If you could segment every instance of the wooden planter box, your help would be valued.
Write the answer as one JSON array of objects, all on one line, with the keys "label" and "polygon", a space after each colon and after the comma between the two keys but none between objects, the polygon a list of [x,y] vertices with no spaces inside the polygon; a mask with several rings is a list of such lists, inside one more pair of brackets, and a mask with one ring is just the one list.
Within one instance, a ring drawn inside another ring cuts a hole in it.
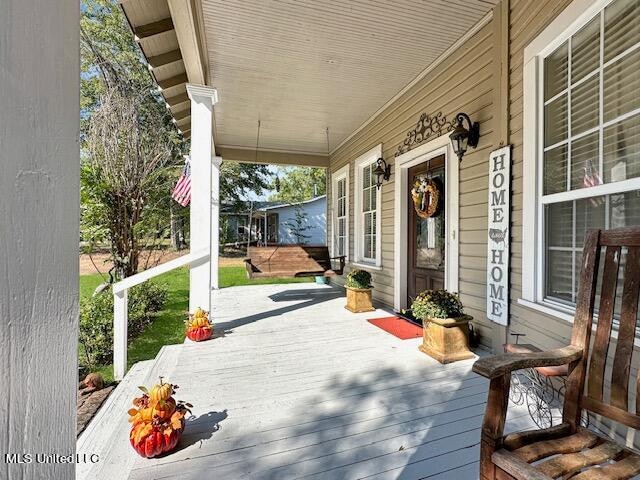
[{"label": "wooden planter box", "polygon": [[469,349],[469,328],[468,324],[472,317],[465,315],[460,317],[444,319],[425,319],[423,322],[423,344],[419,346],[419,350],[444,364],[466,359],[474,358],[475,356]]},{"label": "wooden planter box", "polygon": [[345,307],[348,310],[353,313],[357,313],[374,311],[375,309],[372,304],[372,289],[362,289],[346,287],[346,291],[347,303]]}]

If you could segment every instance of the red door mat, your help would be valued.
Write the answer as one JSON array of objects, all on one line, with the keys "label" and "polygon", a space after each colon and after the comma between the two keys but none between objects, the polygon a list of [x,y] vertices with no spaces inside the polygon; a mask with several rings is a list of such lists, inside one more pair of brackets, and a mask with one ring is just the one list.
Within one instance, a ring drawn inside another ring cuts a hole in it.
[{"label": "red door mat", "polygon": [[422,336],[422,327],[416,325],[400,317],[392,316],[394,317],[386,317],[366,320],[370,323],[402,340],[420,337]]}]

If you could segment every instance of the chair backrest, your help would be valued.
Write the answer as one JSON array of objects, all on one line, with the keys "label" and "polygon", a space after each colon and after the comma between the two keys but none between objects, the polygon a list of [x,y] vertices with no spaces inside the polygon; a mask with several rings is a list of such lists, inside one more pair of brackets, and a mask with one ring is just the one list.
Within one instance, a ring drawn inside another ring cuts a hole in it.
[{"label": "chair backrest", "polygon": [[[572,344],[585,348],[585,357],[570,367],[565,404],[565,420],[575,425],[580,417],[580,409],[585,409],[636,429],[640,429],[640,394],[636,395],[640,378],[630,379],[631,365],[636,328],[640,287],[640,227],[609,230],[591,230],[586,233],[572,338]],[[593,343],[591,337],[597,308],[597,323]],[[616,340],[612,334],[615,319],[618,323]],[[630,405],[629,394],[635,395],[634,405]],[[614,360],[608,369],[607,362],[612,355]]]}]

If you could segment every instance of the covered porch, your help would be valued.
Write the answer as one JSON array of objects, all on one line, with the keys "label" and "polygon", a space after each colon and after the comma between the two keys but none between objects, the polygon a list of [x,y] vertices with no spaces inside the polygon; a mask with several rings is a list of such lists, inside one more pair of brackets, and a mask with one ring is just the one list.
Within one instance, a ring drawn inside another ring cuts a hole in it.
[{"label": "covered porch", "polygon": [[[427,2],[417,8],[414,2],[362,2],[349,5],[310,2],[254,4],[200,0],[122,0],[121,5],[178,129],[191,144],[192,197],[191,204],[191,252],[210,253],[191,263],[190,311],[198,307],[210,310],[209,293],[218,288],[217,274],[220,206],[219,183],[221,162],[228,161],[327,168],[330,174],[344,163],[338,154],[379,116],[426,78],[433,69],[449,61],[450,55],[490,22],[499,0]],[[371,264],[380,271],[384,254],[391,264],[389,229],[382,231],[382,209],[372,227],[377,238],[377,258]],[[396,175],[391,175],[391,154],[386,148],[376,156],[389,164],[385,187],[377,186],[377,203],[390,214],[392,189]],[[452,271],[457,263],[457,206],[452,203],[448,227]],[[452,120],[438,128],[445,151]],[[459,174],[449,146],[451,183]],[[457,292],[457,275],[448,274],[447,287]],[[405,139],[405,129],[394,132],[394,142],[401,144]],[[346,231],[365,229],[351,219]],[[327,219],[334,199],[331,194],[327,198]],[[401,301],[383,301],[400,309]],[[410,125],[416,120],[408,115],[403,123]],[[349,251],[348,232],[344,237]]]},{"label": "covered porch", "polygon": [[[339,288],[312,284],[229,287],[213,293],[212,300],[216,334],[213,340],[199,344],[165,346],[155,360],[135,365],[79,440],[78,452],[100,453],[101,461],[94,465],[78,465],[78,479],[106,479],[111,478],[156,479],[248,478],[271,479],[315,478],[446,479],[469,480],[478,478],[480,428],[487,398],[488,382],[470,371],[474,359],[443,366],[417,350],[421,339],[401,340],[368,323],[367,319],[389,316],[384,310],[354,315],[344,309],[344,291]],[[177,396],[194,404],[193,415],[176,452],[158,459],[140,459],[128,444],[128,429],[125,411],[139,384],[150,384],[160,375],[181,386]],[[519,430],[533,427],[525,407],[511,408],[507,430]]]},{"label": "covered porch", "polygon": [[[100,450],[100,464],[78,466],[79,478],[116,478],[124,472],[132,479],[183,478],[299,478],[478,479],[480,433],[489,383],[471,372],[473,359],[444,366],[417,350],[422,339],[399,340],[366,321],[390,315],[390,309],[355,315],[345,310],[344,290],[338,286],[280,285],[217,289],[221,161],[326,167],[331,175],[346,167],[343,191],[353,192],[353,216],[366,210],[355,198],[363,180],[372,201],[369,238],[377,236],[367,256],[356,236],[365,229],[365,218],[346,219],[345,251],[337,252],[332,238],[328,239],[332,254],[347,254],[350,268],[363,267],[357,257],[376,257],[363,266],[377,273],[374,291],[383,295],[377,306],[394,304],[391,278],[404,272],[393,238],[397,184],[408,183],[393,155],[418,117],[402,111],[390,122],[384,149],[377,138],[362,143],[358,138],[395,110],[395,102],[420,93],[434,68],[456,68],[449,55],[462,50],[471,37],[486,37],[494,12],[501,18],[497,1],[426,2],[417,9],[414,2],[364,2],[351,4],[288,2],[255,3],[177,0],[126,0],[121,3],[178,129],[191,142],[191,254],[169,267],[190,264],[189,311],[200,307],[210,311],[217,337],[202,344],[167,345],[153,361],[135,365],[126,375],[126,289],[137,281],[134,276],[115,287],[117,336],[121,339],[115,350],[116,375],[124,380],[79,440],[78,452]],[[160,375],[181,387],[177,395],[195,406],[177,451],[155,460],[141,460],[129,446],[125,412],[139,385],[152,384]],[[458,161],[448,140],[453,113],[463,108],[484,122],[490,119],[484,98],[459,97],[447,90],[445,107],[450,120],[437,128],[438,153],[446,155],[449,183],[446,247],[449,261],[445,287],[458,292]],[[352,160],[374,146],[375,157],[365,158],[369,166],[379,159],[395,169],[379,186],[363,162],[351,167]],[[525,406],[511,410],[507,430],[520,430],[533,426]],[[334,192],[329,192],[328,203],[334,208]],[[142,282],[154,274],[143,272],[139,278]]]}]

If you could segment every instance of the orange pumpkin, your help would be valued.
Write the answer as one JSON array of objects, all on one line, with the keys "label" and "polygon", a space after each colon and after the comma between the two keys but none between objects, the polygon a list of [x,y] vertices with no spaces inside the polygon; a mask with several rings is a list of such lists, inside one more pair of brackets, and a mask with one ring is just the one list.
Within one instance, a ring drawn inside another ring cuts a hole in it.
[{"label": "orange pumpkin", "polygon": [[210,326],[196,327],[191,327],[187,329],[187,337],[191,340],[197,342],[203,341],[208,339],[212,337],[213,328],[209,325]]},{"label": "orange pumpkin", "polygon": [[172,395],[179,386],[163,383],[161,376],[159,384],[154,386],[148,394],[146,387],[140,387],[145,394],[134,399],[133,403],[135,407],[128,410],[132,427],[130,431],[130,443],[137,453],[146,458],[151,458],[169,452],[175,448],[185,427],[185,416],[192,404],[181,402],[177,402]]},{"label": "orange pumpkin", "polygon": [[176,409],[176,401],[171,397],[167,400],[159,401],[154,405],[153,410],[153,415],[158,417],[164,420],[170,419]]},{"label": "orange pumpkin", "polygon": [[181,436],[182,430],[169,429],[161,431],[147,423],[143,423],[135,426],[131,431],[130,436],[130,443],[139,455],[146,458],[151,458],[173,450],[176,446]]},{"label": "orange pumpkin", "polygon": [[153,402],[165,401],[169,399],[174,392],[173,385],[169,383],[162,383],[162,376],[160,379],[160,384],[156,384],[151,390],[149,394],[149,399]]}]

